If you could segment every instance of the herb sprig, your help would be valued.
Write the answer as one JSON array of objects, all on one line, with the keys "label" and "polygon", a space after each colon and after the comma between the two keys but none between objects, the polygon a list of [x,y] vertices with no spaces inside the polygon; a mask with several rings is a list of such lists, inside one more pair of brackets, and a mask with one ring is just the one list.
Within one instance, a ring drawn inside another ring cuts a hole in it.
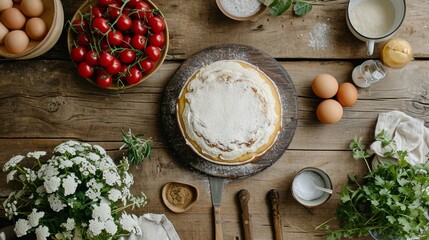
[{"label": "herb sprig", "polygon": [[270,8],[270,13],[274,16],[278,16],[282,14],[288,10],[292,5],[294,3],[293,11],[295,15],[299,16],[303,16],[310,12],[312,9],[312,2],[317,1],[315,0],[295,0],[297,1],[291,0],[258,0],[262,3]]},{"label": "herb sprig", "polygon": [[[418,165],[411,165],[405,160],[408,154],[406,150],[398,150],[395,141],[386,136],[386,132],[383,131],[376,135],[376,140],[381,141],[382,145],[386,150],[384,157],[393,156],[399,159],[397,164],[389,163],[384,163],[372,170],[369,168],[368,159],[372,154],[369,150],[366,150],[361,138],[355,138],[350,145],[354,159],[364,159],[370,171],[364,178],[364,182],[360,183],[355,176],[349,176],[349,184],[346,184],[340,194],[341,198],[339,205],[336,211],[336,219],[340,221],[341,228],[330,232],[328,236],[328,240],[333,240],[358,236],[366,236],[371,232],[390,239],[429,239],[429,195],[428,191],[429,187],[429,167],[424,164]],[[329,229],[329,225],[325,226]]]},{"label": "herb sprig", "polygon": [[140,165],[144,159],[149,158],[147,159],[151,159],[152,152],[151,141],[150,139],[146,139],[142,138],[145,134],[133,134],[130,129],[128,132],[126,132],[122,130],[122,139],[124,143],[120,148],[120,150],[126,147],[128,151],[128,160],[129,162],[134,164],[135,165]]}]

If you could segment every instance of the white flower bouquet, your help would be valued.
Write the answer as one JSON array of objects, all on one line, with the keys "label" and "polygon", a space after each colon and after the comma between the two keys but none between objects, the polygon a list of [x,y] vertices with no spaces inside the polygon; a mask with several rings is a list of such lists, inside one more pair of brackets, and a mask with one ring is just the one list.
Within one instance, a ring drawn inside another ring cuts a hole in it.
[{"label": "white flower bouquet", "polygon": [[[22,189],[11,193],[4,203],[7,218],[16,221],[14,230],[18,237],[31,233],[35,234],[38,240],[50,238],[59,239],[117,239],[132,234],[141,235],[141,230],[138,224],[137,216],[126,213],[125,209],[144,206],[148,200],[142,192],[139,196],[132,195],[130,188],[134,182],[133,177],[128,171],[130,165],[125,157],[117,166],[102,147],[74,141],[68,141],[56,147],[52,157],[44,161],[46,152],[37,151],[28,153],[26,157],[19,155],[12,158],[4,165],[3,171],[8,172],[7,182],[14,180],[22,182]],[[19,163],[35,166],[31,168],[23,166]]]}]

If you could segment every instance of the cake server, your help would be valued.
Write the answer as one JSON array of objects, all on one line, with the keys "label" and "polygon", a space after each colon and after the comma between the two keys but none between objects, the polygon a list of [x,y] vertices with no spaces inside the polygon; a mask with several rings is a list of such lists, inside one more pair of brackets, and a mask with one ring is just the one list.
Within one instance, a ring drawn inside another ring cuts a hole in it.
[{"label": "cake server", "polygon": [[242,221],[244,233],[244,240],[253,240],[252,223],[251,219],[252,217],[249,211],[248,203],[250,199],[250,194],[245,188],[238,193],[242,214]]},{"label": "cake server", "polygon": [[215,234],[215,239],[218,240],[223,240],[223,235],[221,223],[221,202],[225,179],[217,177],[209,176],[210,187],[211,193],[212,201],[214,212]]},{"label": "cake server", "polygon": [[271,203],[272,213],[272,217],[274,225],[275,236],[275,240],[283,240],[283,236],[282,232],[280,214],[278,208],[279,198],[279,194],[277,190],[275,189],[273,189],[269,191],[269,198]]}]

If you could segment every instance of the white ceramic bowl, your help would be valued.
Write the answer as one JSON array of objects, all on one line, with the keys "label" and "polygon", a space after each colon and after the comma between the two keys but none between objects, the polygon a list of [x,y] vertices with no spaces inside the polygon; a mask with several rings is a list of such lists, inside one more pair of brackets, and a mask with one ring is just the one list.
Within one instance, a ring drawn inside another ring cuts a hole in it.
[{"label": "white ceramic bowl", "polygon": [[292,184],[292,196],[301,204],[306,207],[314,207],[319,206],[327,202],[331,195],[332,194],[326,193],[328,192],[323,192],[321,196],[315,199],[311,200],[307,200],[300,197],[297,193],[297,189],[293,189],[296,187],[294,183],[297,177],[298,176],[304,172],[309,171],[315,173],[321,177],[323,181],[324,185],[320,187],[323,187],[332,190],[333,186],[330,178],[327,173],[320,169],[312,167],[308,167],[301,170],[296,174],[294,178],[294,182]]}]

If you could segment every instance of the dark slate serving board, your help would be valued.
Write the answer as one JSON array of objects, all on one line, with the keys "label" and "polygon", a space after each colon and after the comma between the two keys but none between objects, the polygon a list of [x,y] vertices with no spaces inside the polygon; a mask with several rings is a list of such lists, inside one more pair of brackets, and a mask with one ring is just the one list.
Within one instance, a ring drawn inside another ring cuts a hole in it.
[{"label": "dark slate serving board", "polygon": [[[298,112],[297,107],[297,94],[292,81],[286,70],[275,59],[263,52],[250,46],[232,44],[220,45],[205,49],[186,60],[172,76],[164,92],[161,108],[161,118],[165,135],[169,146],[172,151],[175,158],[200,171],[208,175],[225,178],[234,179],[244,178],[260,172],[272,165],[282,156],[292,140],[296,129],[298,120],[297,116]],[[180,93],[186,82],[197,70],[211,63],[220,60],[241,60],[255,65],[273,80],[279,91],[282,103],[282,127],[277,140],[273,146],[261,157],[255,161],[239,165],[223,165],[210,162],[199,156],[187,144],[179,128],[176,116],[176,103]]]}]

